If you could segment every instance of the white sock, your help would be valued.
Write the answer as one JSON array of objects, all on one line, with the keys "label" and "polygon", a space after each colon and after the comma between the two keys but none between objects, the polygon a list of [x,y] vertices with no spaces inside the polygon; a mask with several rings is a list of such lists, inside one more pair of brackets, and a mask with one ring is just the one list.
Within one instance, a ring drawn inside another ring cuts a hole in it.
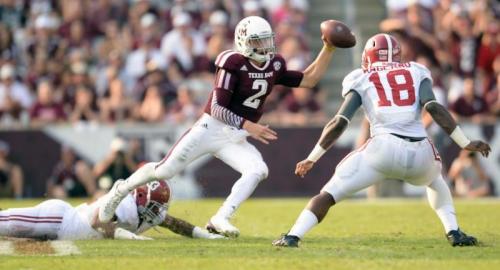
[{"label": "white sock", "polygon": [[436,210],[436,213],[440,219],[444,227],[446,233],[447,233],[452,230],[457,230],[458,228],[455,211],[453,205],[446,205]]},{"label": "white sock", "polygon": [[156,180],[155,173],[155,167],[156,163],[151,162],[144,165],[137,170],[120,185],[117,187],[117,191],[121,194],[125,195],[132,191],[136,188],[149,182]]},{"label": "white sock", "polygon": [[261,180],[258,174],[243,174],[240,179],[236,181],[232,188],[231,193],[227,198],[216,214],[218,216],[228,219],[231,217],[241,204],[243,202],[250,197],[253,192]]},{"label": "white sock", "polygon": [[289,232],[288,235],[293,235],[298,237],[302,239],[305,234],[318,224],[318,220],[315,214],[309,210],[308,209],[304,209],[299,216],[294,225]]},{"label": "white sock", "polygon": [[439,177],[435,180],[426,188],[429,205],[433,208],[440,219],[444,227],[446,234],[451,230],[455,230],[458,229],[458,225],[453,204],[452,197],[448,186],[440,174]]}]

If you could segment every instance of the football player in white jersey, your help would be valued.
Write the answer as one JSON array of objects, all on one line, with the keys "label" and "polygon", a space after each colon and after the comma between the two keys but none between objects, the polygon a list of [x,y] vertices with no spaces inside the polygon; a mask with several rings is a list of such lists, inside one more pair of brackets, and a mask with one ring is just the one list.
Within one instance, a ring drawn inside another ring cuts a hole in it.
[{"label": "football player in white jersey", "polygon": [[362,68],[353,71],[344,78],[342,95],[345,99],[338,112],[325,127],[318,142],[308,157],[297,164],[295,173],[302,178],[313,167],[315,163],[344,131],[358,108],[362,106],[370,123],[371,137],[364,145],[347,155],[337,166],[333,177],[325,184],[320,193],[311,199],[287,234],[272,243],[277,246],[297,247],[300,239],[325,217],[330,207],[356,192],[385,179],[401,179],[411,184],[425,186],[430,205],[442,222],[448,240],[452,246],[468,246],[477,244],[477,239],[464,233],[459,229],[450,191],[441,174],[441,162],[439,154],[427,136],[421,120],[421,109],[428,111],[434,120],[461,148],[480,153],[486,158],[491,150],[489,145],[481,141],[471,141],[464,134],[446,109],[436,101],[432,89],[432,79],[428,69],[416,62],[401,62],[401,49],[397,40],[392,36],[385,34],[378,34],[367,40],[362,57]]},{"label": "football player in white jersey", "polygon": [[167,228],[175,233],[188,237],[212,239],[224,238],[220,235],[211,233],[167,214],[170,197],[170,190],[166,181],[155,181],[136,189],[131,193],[127,195],[117,208],[116,215],[112,223],[100,224],[97,217],[99,208],[102,204],[102,198],[91,204],[84,203],[75,208],[61,200],[47,200],[34,207],[24,208],[13,208],[0,211],[0,236],[30,238],[45,240],[77,240],[111,238],[117,239],[152,240],[151,238],[139,235],[145,231],[157,225]]}]

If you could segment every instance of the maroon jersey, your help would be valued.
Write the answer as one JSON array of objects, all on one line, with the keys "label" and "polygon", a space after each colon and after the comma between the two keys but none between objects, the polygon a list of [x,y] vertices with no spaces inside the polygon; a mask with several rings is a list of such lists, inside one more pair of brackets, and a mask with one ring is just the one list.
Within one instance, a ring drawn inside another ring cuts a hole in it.
[{"label": "maroon jersey", "polygon": [[261,67],[256,66],[247,58],[237,52],[228,50],[221,53],[216,59],[215,64],[217,68],[214,88],[205,108],[205,112],[229,125],[241,128],[245,120],[254,122],[258,122],[263,113],[263,106],[266,98],[270,93],[275,84],[279,84],[291,87],[295,87],[299,86],[304,74],[298,71],[288,71],[286,67],[286,63],[281,55],[277,55]]}]

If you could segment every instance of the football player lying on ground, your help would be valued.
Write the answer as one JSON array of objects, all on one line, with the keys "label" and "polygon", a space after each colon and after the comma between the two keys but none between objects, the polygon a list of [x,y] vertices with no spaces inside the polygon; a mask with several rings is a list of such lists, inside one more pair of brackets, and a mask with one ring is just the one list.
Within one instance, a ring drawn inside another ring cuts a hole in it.
[{"label": "football player lying on ground", "polygon": [[209,232],[180,219],[168,215],[167,213],[170,196],[170,190],[166,181],[155,181],[136,189],[125,197],[118,207],[113,222],[102,224],[97,220],[98,210],[102,203],[102,198],[90,204],[84,203],[75,208],[63,201],[54,199],[43,202],[34,207],[24,208],[14,208],[0,211],[0,236],[30,238],[44,240],[77,240],[111,238],[117,239],[152,240],[152,238],[139,235],[147,230],[156,226],[165,227],[175,233],[185,236],[195,238],[215,239],[224,237]]},{"label": "football player lying on ground", "polygon": [[287,70],[286,63],[283,57],[275,53],[274,34],[268,22],[261,17],[251,16],[241,20],[235,28],[235,49],[222,52],[215,61],[217,69],[214,88],[205,108],[205,112],[195,124],[178,141],[162,161],[147,163],[125,180],[118,180],[106,196],[104,205],[99,212],[99,221],[108,222],[113,216],[117,206],[127,193],[139,186],[157,179],[170,179],[194,160],[206,154],[213,155],[240,173],[241,177],[235,182],[228,197],[218,211],[208,222],[207,229],[231,237],[237,237],[240,231],[230,223],[230,219],[241,204],[253,193],[259,182],[267,178],[268,168],[258,150],[246,140],[248,135],[265,144],[277,139],[277,133],[266,126],[258,123],[263,113],[263,106],[266,98],[277,84],[293,87],[311,88],[315,86],[326,70],[331,59],[335,48],[325,41],[322,49],[315,60],[304,72]]},{"label": "football player lying on ground", "polygon": [[401,62],[401,51],[398,41],[392,36],[385,34],[378,34],[367,41],[363,54],[362,69],[356,69],[344,78],[342,95],[345,99],[338,112],[325,127],[317,144],[307,158],[297,164],[295,173],[302,178],[312,169],[315,163],[343,133],[357,109],[362,105],[371,127],[371,138],[362,146],[348,155],[337,165],[334,175],[317,196],[312,198],[299,216],[291,230],[281,238],[272,243],[277,246],[297,247],[299,240],[325,217],[330,207],[343,200],[348,196],[382,180],[388,178],[404,180],[410,184],[426,186],[428,201],[443,224],[448,241],[453,246],[477,245],[477,239],[467,235],[459,229],[450,191],[441,174],[441,162],[439,154],[427,136],[421,120],[421,109],[427,110],[437,124],[441,126],[459,146],[470,151],[479,152],[486,158],[491,150],[489,145],[481,141],[470,141],[464,134],[446,109],[436,101],[432,89],[431,73],[427,68],[414,62]]}]

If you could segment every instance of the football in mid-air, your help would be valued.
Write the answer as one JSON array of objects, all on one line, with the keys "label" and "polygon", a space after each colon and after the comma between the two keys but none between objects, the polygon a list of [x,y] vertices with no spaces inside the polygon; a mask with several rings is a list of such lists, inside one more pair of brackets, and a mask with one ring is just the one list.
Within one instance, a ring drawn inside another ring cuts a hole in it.
[{"label": "football in mid-air", "polygon": [[322,22],[320,26],[322,35],[323,35],[326,42],[336,47],[341,48],[349,48],[355,46],[356,42],[356,38],[350,29],[343,23],[339,21],[335,20],[327,20]]}]

